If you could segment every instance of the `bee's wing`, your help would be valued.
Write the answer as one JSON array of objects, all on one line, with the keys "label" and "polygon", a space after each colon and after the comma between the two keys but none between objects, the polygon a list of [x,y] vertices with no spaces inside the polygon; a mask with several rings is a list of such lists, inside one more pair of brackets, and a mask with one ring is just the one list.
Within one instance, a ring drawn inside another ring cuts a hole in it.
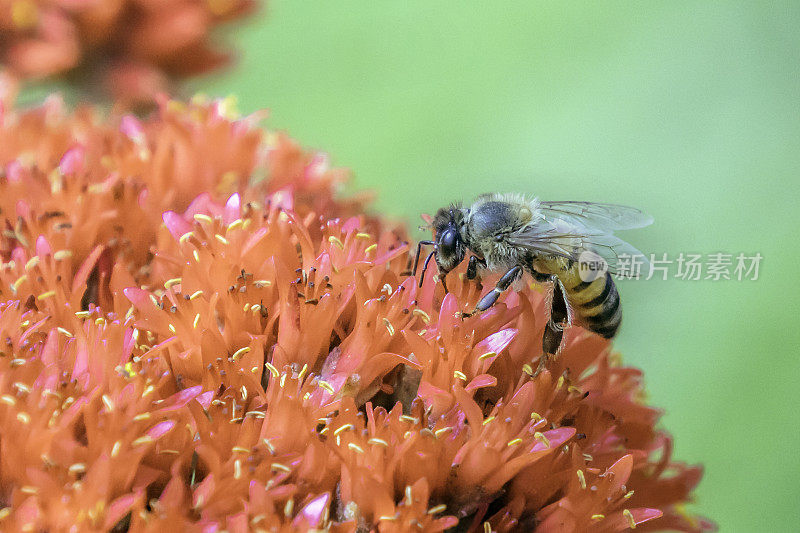
[{"label": "bee's wing", "polygon": [[649,225],[653,222],[653,218],[640,210],[632,207],[616,204],[573,201],[541,201],[539,207],[546,220],[560,219],[582,226],[607,230],[617,230],[639,228]]},{"label": "bee's wing", "polygon": [[[624,219],[615,222],[610,216],[604,227],[589,224],[587,216],[570,213],[556,216],[547,208],[543,213],[546,217],[528,225],[508,237],[510,243],[544,253],[561,256],[577,262],[583,252],[592,252],[602,257],[606,262],[610,273],[619,274],[623,271],[632,269],[634,264],[640,265],[640,272],[646,272],[650,265],[643,253],[630,244],[615,236],[608,226],[612,224],[620,225]],[[632,215],[625,224],[634,224]],[[589,204],[595,206],[608,206],[612,204]],[[639,210],[630,209],[641,214]],[[640,227],[627,225],[625,227]],[[637,224],[645,225],[641,221]]]}]

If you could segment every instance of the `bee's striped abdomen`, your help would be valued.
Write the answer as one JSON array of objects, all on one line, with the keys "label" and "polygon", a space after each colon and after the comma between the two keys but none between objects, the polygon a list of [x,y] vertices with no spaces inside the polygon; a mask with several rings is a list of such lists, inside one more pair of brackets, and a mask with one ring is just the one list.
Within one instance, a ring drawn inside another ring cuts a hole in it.
[{"label": "bee's striped abdomen", "polygon": [[588,329],[606,338],[611,338],[616,334],[621,322],[621,310],[619,294],[615,284],[610,274],[607,272],[591,282],[582,281],[570,287],[566,287],[568,300],[578,321]]}]

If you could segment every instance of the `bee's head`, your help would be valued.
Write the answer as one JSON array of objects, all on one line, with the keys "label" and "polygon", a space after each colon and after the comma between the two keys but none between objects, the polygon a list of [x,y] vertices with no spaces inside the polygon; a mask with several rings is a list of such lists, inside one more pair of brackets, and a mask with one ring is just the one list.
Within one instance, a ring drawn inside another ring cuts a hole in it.
[{"label": "bee's head", "polygon": [[461,263],[465,256],[466,248],[462,234],[464,215],[463,209],[456,205],[452,205],[448,208],[443,208],[438,211],[432,222],[434,232],[435,252],[435,259],[442,278]]}]

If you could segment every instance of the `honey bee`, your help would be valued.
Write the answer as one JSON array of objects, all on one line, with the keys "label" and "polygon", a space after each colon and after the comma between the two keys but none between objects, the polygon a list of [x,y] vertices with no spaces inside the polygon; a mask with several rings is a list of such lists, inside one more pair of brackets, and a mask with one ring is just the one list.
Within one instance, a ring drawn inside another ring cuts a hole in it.
[{"label": "honey bee", "polygon": [[623,258],[646,267],[648,263],[641,252],[612,233],[616,230],[639,228],[652,224],[652,218],[636,208],[613,204],[567,201],[553,202],[526,199],[523,195],[494,193],[479,196],[469,208],[456,204],[438,210],[431,223],[434,236],[433,241],[421,241],[418,245],[412,273],[416,275],[422,247],[429,244],[435,247],[425,259],[420,283],[421,287],[431,258],[435,258],[439,273],[439,278],[447,293],[446,276],[470,254],[466,275],[468,279],[475,279],[480,271],[504,272],[494,288],[480,299],[473,311],[461,313],[465,317],[492,308],[500,295],[526,272],[537,282],[551,284],[550,316],[543,335],[543,352],[536,373],[543,369],[548,359],[556,354],[562,342],[564,328],[574,322],[605,338],[611,338],[617,333],[622,318],[619,294],[612,277],[626,268]]}]

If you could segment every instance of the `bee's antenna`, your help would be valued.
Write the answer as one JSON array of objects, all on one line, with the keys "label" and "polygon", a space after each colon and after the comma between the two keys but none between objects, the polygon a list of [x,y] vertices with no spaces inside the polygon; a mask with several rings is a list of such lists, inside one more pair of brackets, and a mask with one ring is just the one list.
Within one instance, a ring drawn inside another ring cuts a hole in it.
[{"label": "bee's antenna", "polygon": [[419,287],[422,287],[423,282],[425,278],[425,274],[427,270],[430,261],[434,255],[435,254],[435,250],[434,250],[430,252],[430,253],[427,257],[424,263],[421,276],[420,278]]},{"label": "bee's antenna", "polygon": [[421,253],[422,245],[432,245],[435,243],[432,241],[425,240],[419,242],[417,248],[417,252],[416,252],[414,264],[412,272],[412,276],[415,276],[417,269]]}]

